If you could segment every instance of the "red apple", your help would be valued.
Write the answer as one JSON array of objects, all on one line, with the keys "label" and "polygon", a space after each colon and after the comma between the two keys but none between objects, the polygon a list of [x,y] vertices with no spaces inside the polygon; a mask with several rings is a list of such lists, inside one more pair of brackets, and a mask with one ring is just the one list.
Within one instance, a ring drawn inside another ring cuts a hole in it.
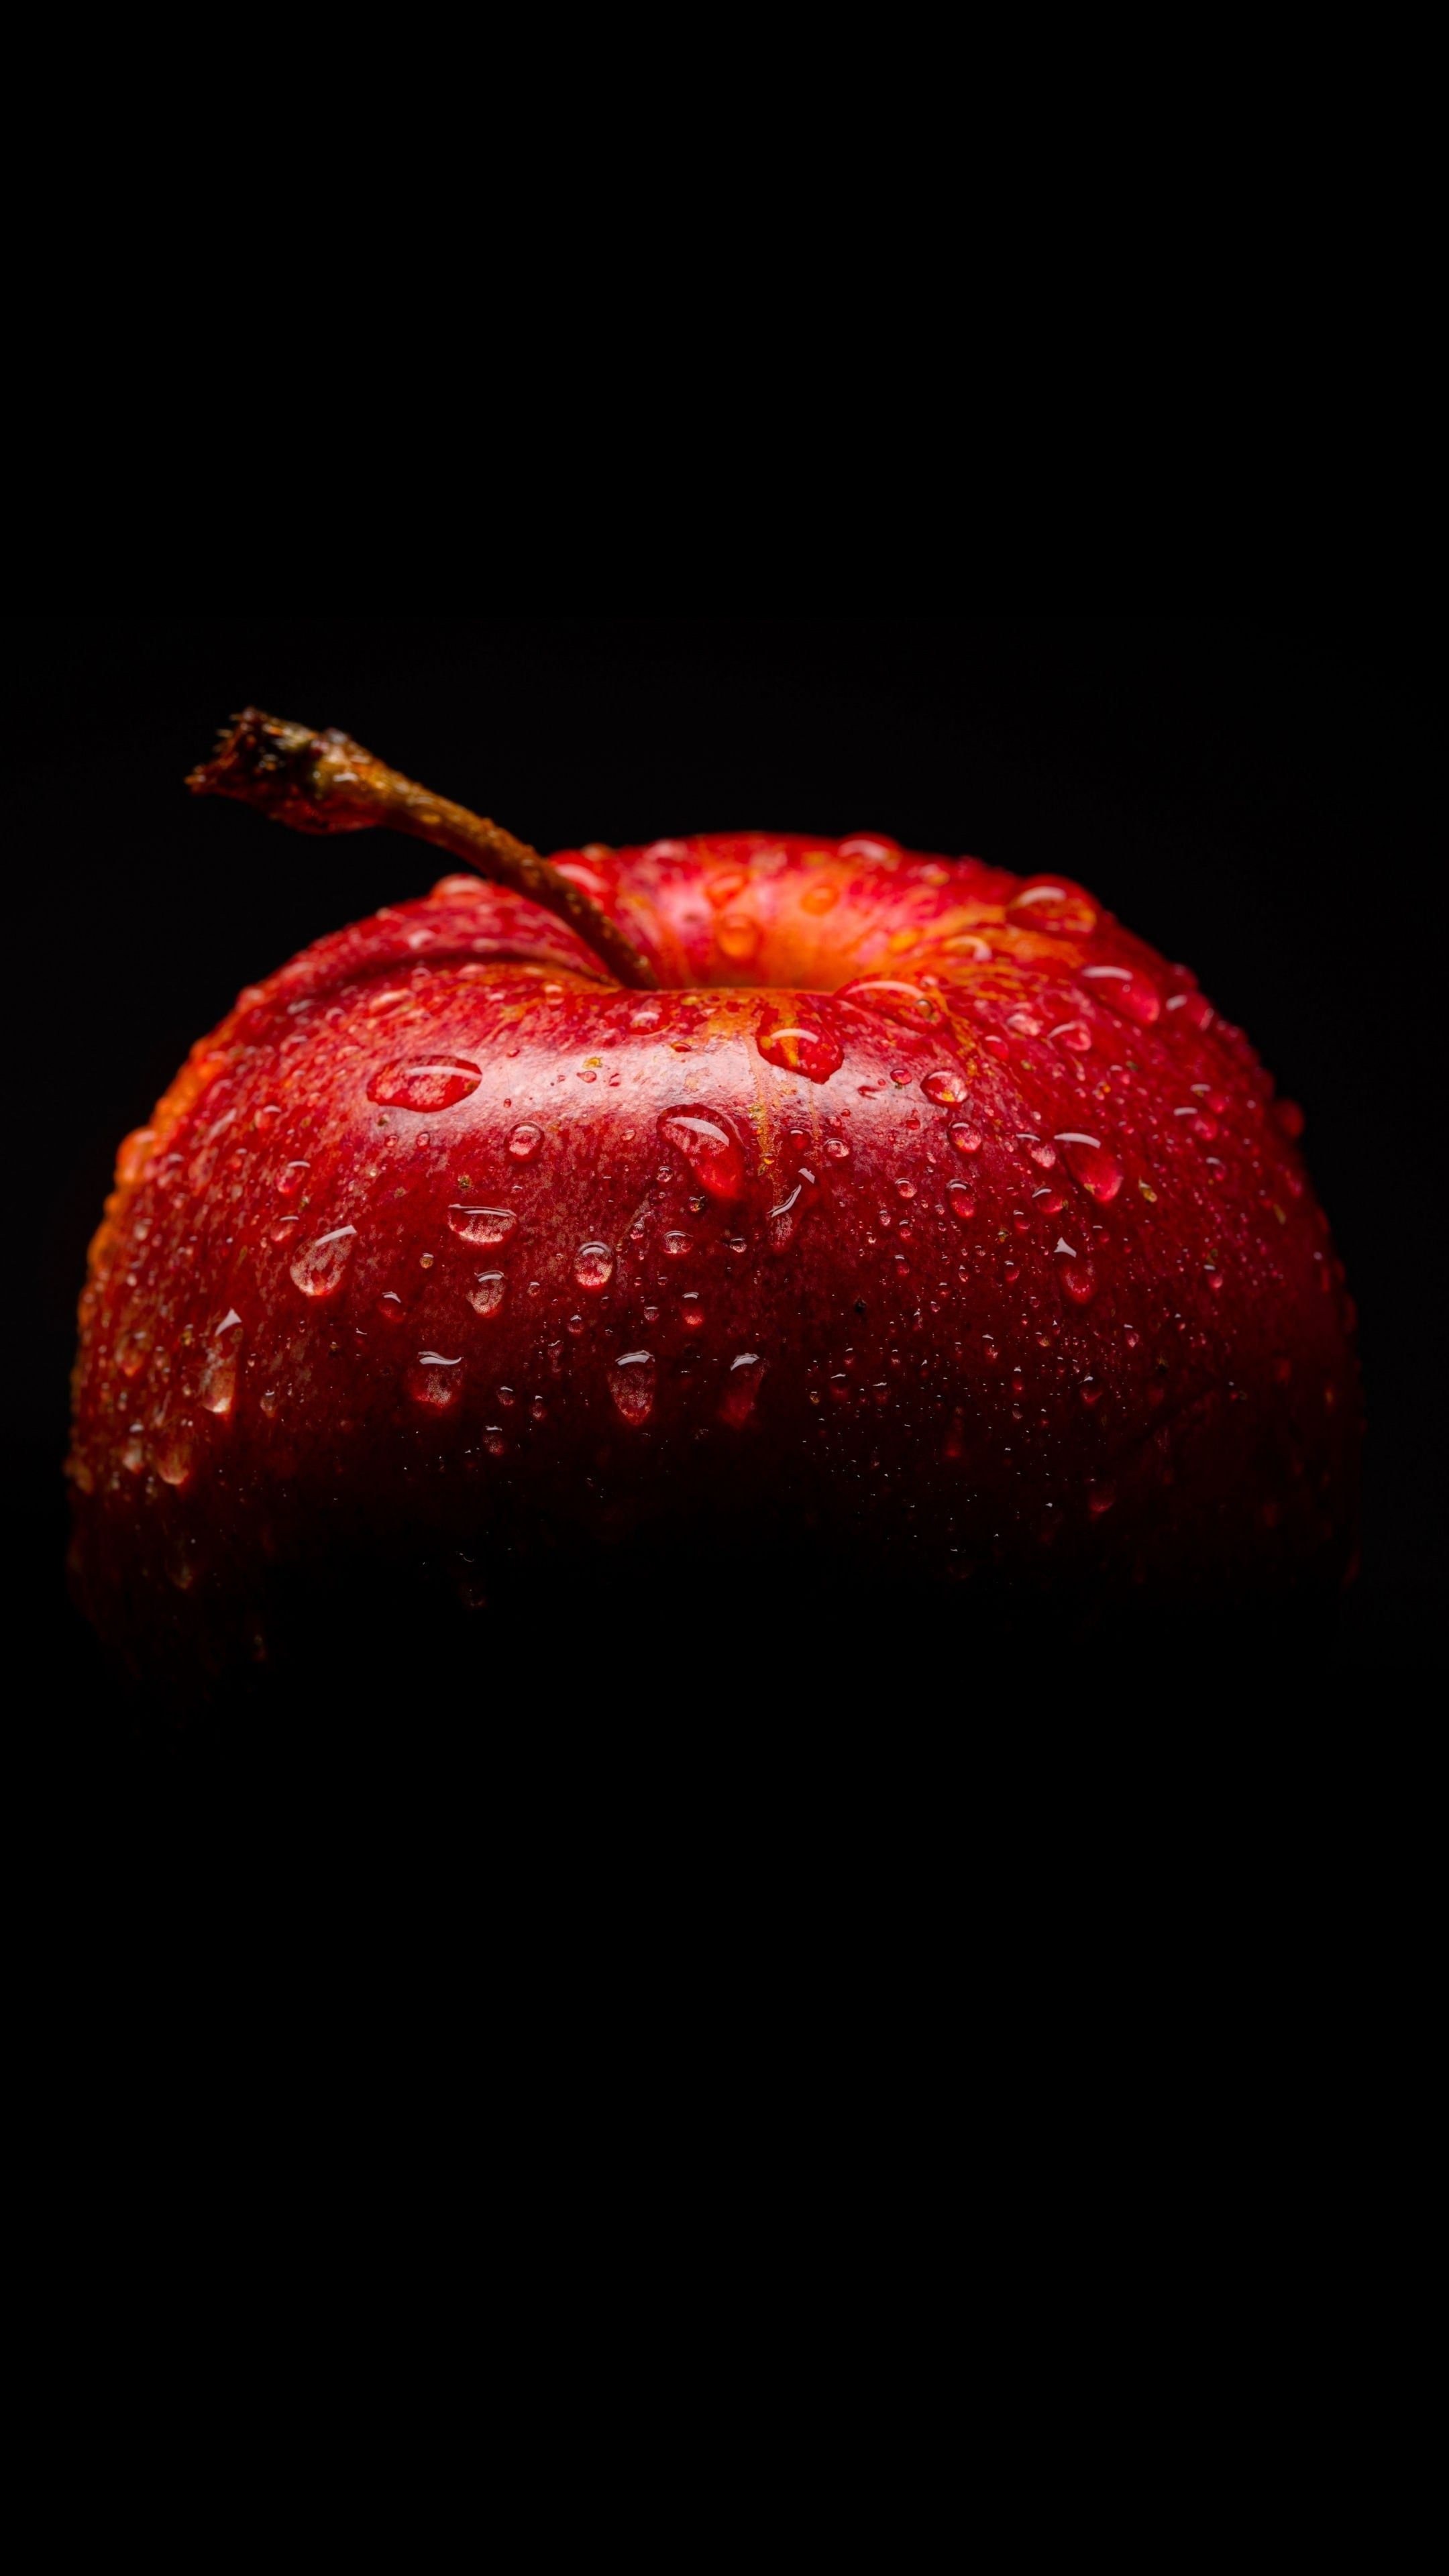
[{"label": "red apple", "polygon": [[141,1673],[185,1681],[284,1654],[296,1608],[350,1569],[380,1603],[424,1563],[450,1596],[504,1619],[535,1563],[534,1605],[566,1607],[601,1566],[618,1644],[682,1610],[713,1657],[765,1606],[779,1617],[827,1572],[867,1624],[889,1587],[1000,1586],[1087,1600],[1118,1588],[1233,1595],[1340,1577],[1351,1549],[1360,1404],[1343,1276],[1296,1144],[1302,1121],[1184,967],[1169,965],[1073,881],[904,851],[890,840],[743,832],[560,853],[529,895],[463,875],[321,941],[242,996],[122,1151],[82,1299],[72,1459],[76,1585],[101,1634]]}]

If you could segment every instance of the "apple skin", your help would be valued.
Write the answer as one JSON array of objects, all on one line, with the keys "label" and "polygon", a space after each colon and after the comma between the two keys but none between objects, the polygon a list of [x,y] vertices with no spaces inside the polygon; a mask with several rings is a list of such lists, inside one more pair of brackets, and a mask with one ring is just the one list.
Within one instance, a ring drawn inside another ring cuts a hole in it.
[{"label": "apple skin", "polygon": [[461,1603],[506,1618],[510,1570],[537,1554],[555,1585],[630,1543],[631,1583],[715,1589],[710,1550],[725,1546],[776,1596],[827,1565],[868,1622],[876,1584],[946,1595],[975,1577],[1088,1598],[1143,1586],[1216,1598],[1341,1579],[1353,1548],[1360,1400],[1342,1272],[1293,1139],[1302,1121],[1199,991],[1066,878],[1025,879],[866,837],[840,842],[754,833],[565,853],[556,860],[639,941],[665,990],[623,991],[569,929],[525,900],[464,876],[321,941],[253,989],[194,1051],[146,1127],[124,1142],[81,1302],[72,1456],[74,1588],[102,1636],[137,1676],[208,1689],[234,1665],[275,1657],[286,1604],[342,1564],[396,1578],[423,1561]]}]

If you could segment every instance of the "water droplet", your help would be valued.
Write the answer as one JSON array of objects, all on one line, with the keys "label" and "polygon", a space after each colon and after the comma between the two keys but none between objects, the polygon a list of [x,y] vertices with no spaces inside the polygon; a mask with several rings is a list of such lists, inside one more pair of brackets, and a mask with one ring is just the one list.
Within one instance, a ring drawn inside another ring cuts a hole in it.
[{"label": "water droplet", "polygon": [[1064,1022],[1051,1029],[1048,1033],[1051,1039],[1072,1053],[1080,1055],[1090,1051],[1092,1044],[1092,1034],[1087,1022],[1078,1019]]},{"label": "water droplet", "polygon": [[407,1310],[401,1297],[395,1291],[387,1291],[377,1301],[376,1312],[381,1319],[391,1324],[400,1323],[406,1319]]},{"label": "water droplet", "polygon": [[451,1357],[431,1351],[423,1351],[409,1366],[405,1379],[406,1391],[413,1402],[440,1411],[451,1409],[457,1402],[462,1392],[463,1372],[461,1357]]},{"label": "water droplet", "polygon": [[190,1438],[183,1432],[178,1431],[167,1435],[162,1441],[155,1455],[156,1472],[161,1481],[174,1488],[180,1488],[189,1480],[194,1462],[194,1454]]},{"label": "water droplet", "polygon": [[1060,1212],[1064,1204],[1063,1195],[1059,1188],[1048,1184],[1032,1192],[1033,1205],[1040,1215],[1051,1216]]},{"label": "water droplet", "polygon": [[228,1417],[234,1408],[238,1359],[241,1346],[241,1318],[232,1307],[212,1329],[200,1379],[199,1399],[204,1409],[220,1417]]},{"label": "water droplet", "polygon": [[1121,1016],[1139,1025],[1149,1026],[1156,1022],[1161,1012],[1161,998],[1155,987],[1142,975],[1133,970],[1115,966],[1093,966],[1080,970],[1080,980],[1090,985],[1093,998],[1104,1003]]},{"label": "water droplet", "polygon": [[369,1099],[380,1106],[424,1112],[442,1111],[469,1096],[477,1089],[482,1077],[479,1066],[465,1058],[438,1057],[390,1064],[375,1074],[366,1086]]},{"label": "water droplet", "polygon": [[1018,1136],[1018,1142],[1025,1146],[1028,1156],[1040,1169],[1047,1170],[1054,1168],[1057,1158],[1054,1143],[1048,1142],[1031,1131]]},{"label": "water droplet", "polygon": [[851,1149],[847,1140],[838,1136],[827,1136],[824,1142],[824,1154],[831,1160],[842,1161],[850,1157]]},{"label": "water droplet", "polygon": [[660,1134],[683,1155],[699,1184],[711,1197],[728,1202],[740,1198],[745,1186],[744,1158],[737,1140],[718,1117],[683,1111],[667,1111],[658,1120]]},{"label": "water droplet", "polygon": [[276,1185],[277,1193],[285,1198],[295,1196],[302,1186],[310,1169],[310,1163],[305,1160],[295,1160],[286,1164],[278,1176]]},{"label": "water droplet", "polygon": [[800,1216],[803,1212],[803,1185],[798,1181],[781,1202],[767,1212],[767,1238],[771,1252],[778,1255],[785,1251],[793,1238]]},{"label": "water droplet", "polygon": [[723,955],[736,963],[744,963],[754,958],[760,946],[762,934],[760,923],[750,915],[742,912],[725,912],[715,925],[716,942]]},{"label": "water droplet", "polygon": [[607,1373],[610,1392],[617,1411],[624,1422],[631,1426],[641,1425],[648,1419],[653,1409],[656,1383],[656,1365],[652,1354],[644,1349],[623,1354],[610,1365]]},{"label": "water droplet", "polygon": [[817,916],[823,915],[834,908],[839,898],[839,888],[828,882],[821,882],[810,887],[801,898],[801,907],[806,913]]},{"label": "water droplet", "polygon": [[1034,1015],[1023,1010],[1016,1010],[1009,1015],[1006,1024],[1009,1030],[1018,1036],[1035,1037],[1041,1035],[1042,1021]]},{"label": "water droplet", "polygon": [[974,1191],[967,1183],[954,1181],[947,1186],[947,1197],[953,1213],[962,1222],[970,1221],[976,1213],[976,1199]]},{"label": "water droplet", "polygon": [[1108,1205],[1115,1199],[1122,1185],[1123,1171],[1120,1162],[1097,1138],[1079,1131],[1062,1131],[1054,1138],[1073,1177],[1099,1204]]},{"label": "water droplet", "polygon": [[760,1384],[765,1370],[765,1363],[760,1354],[746,1350],[735,1357],[727,1374],[718,1409],[718,1418],[732,1428],[742,1428],[753,1414]]},{"label": "water droplet", "polygon": [[829,1079],[843,1063],[843,1052],[833,1032],[817,1022],[802,1017],[779,1019],[763,1012],[756,1028],[756,1043],[762,1057],[777,1068],[801,1074],[813,1082],[822,1083]]},{"label": "water droplet", "polygon": [[496,1425],[487,1425],[483,1435],[483,1445],[488,1454],[496,1459],[506,1455],[507,1441],[500,1427]]},{"label": "water droplet", "polygon": [[840,1001],[854,1004],[907,1028],[926,1030],[938,1027],[943,1016],[939,1005],[933,997],[913,983],[881,978],[863,978],[840,988],[835,998]]},{"label": "water droplet", "polygon": [[1075,1303],[1084,1304],[1094,1295],[1096,1284],[1095,1274],[1089,1262],[1063,1238],[1059,1238],[1054,1249],[1062,1264],[1060,1275],[1063,1287]]},{"label": "water droplet", "polygon": [[915,1184],[908,1179],[898,1177],[894,1185],[898,1196],[904,1200],[913,1200],[916,1195]]},{"label": "water droplet", "polygon": [[514,1129],[508,1140],[507,1150],[511,1158],[521,1163],[530,1161],[537,1155],[542,1143],[542,1133],[538,1127],[529,1123],[522,1123]]},{"label": "water droplet", "polygon": [[658,1029],[663,1019],[663,1009],[661,1004],[655,1001],[647,1001],[630,1013],[629,1024],[632,1030],[651,1031]]},{"label": "water droplet", "polygon": [[455,1204],[448,1209],[448,1222],[451,1229],[463,1241],[473,1246],[495,1248],[504,1243],[515,1231],[518,1221],[515,1211],[504,1208],[470,1207]]},{"label": "water droplet", "polygon": [[1206,1264],[1204,1273],[1206,1284],[1213,1293],[1220,1293],[1224,1284],[1224,1273],[1214,1264]]},{"label": "water droplet", "polygon": [[677,1259],[687,1256],[690,1250],[690,1238],[684,1233],[677,1231],[670,1231],[663,1237],[663,1251],[668,1258]]},{"label": "water droplet", "polygon": [[501,1272],[476,1273],[474,1285],[468,1290],[468,1301],[474,1312],[482,1318],[491,1317],[500,1311],[506,1291],[506,1280]]},{"label": "water droplet", "polygon": [[1087,1494],[1089,1512],[1093,1518],[1098,1518],[1113,1508],[1117,1498],[1115,1488],[1110,1482],[1089,1482]]},{"label": "water droplet", "polygon": [[926,1097],[938,1105],[956,1106],[968,1098],[968,1087],[964,1075],[955,1070],[937,1070],[923,1077],[921,1087]]},{"label": "water droplet", "polygon": [[965,1125],[953,1125],[949,1130],[949,1140],[954,1150],[963,1157],[973,1156],[981,1150],[983,1139],[980,1131]]},{"label": "water droplet", "polygon": [[1065,938],[1078,939],[1090,937],[1096,929],[1097,915],[1094,907],[1080,887],[1058,881],[1034,880],[1023,886],[1006,906],[1005,918],[1018,927],[1031,927]]},{"label": "water droplet", "polygon": [[1166,1010],[1174,1019],[1200,1033],[1206,1030],[1213,1016],[1212,1008],[1204,996],[1195,991],[1171,996],[1167,1001]]},{"label": "water droplet", "polygon": [[1281,1131],[1290,1139],[1295,1140],[1302,1135],[1306,1123],[1303,1111],[1297,1103],[1286,1097],[1274,1101],[1272,1114]]},{"label": "water droplet", "polygon": [[1100,1399],[1103,1390],[1094,1377],[1088,1376],[1082,1381],[1079,1391],[1082,1402],[1090,1409],[1094,1407]]},{"label": "water droplet", "polygon": [[307,1297],[317,1299],[330,1297],[340,1289],[357,1240],[357,1229],[350,1225],[333,1230],[317,1239],[303,1250],[290,1267],[290,1275],[295,1286]]},{"label": "water droplet", "polygon": [[600,1293],[608,1284],[614,1272],[614,1256],[608,1245],[599,1241],[588,1241],[579,1247],[574,1258],[574,1276],[580,1288],[591,1293]]},{"label": "water droplet", "polygon": [[274,1223],[269,1230],[268,1238],[273,1246],[280,1247],[289,1241],[296,1232],[300,1221],[298,1217],[293,1215],[281,1219]]},{"label": "water droplet", "polygon": [[705,1319],[704,1310],[699,1298],[699,1292],[685,1292],[681,1300],[682,1320],[686,1327],[696,1329],[702,1326]]}]

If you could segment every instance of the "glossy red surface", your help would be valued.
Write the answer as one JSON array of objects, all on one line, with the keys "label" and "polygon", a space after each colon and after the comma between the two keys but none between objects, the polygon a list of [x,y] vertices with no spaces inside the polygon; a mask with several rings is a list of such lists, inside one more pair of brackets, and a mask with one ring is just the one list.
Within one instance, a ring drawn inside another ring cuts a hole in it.
[{"label": "glossy red surface", "polygon": [[504,1554],[539,1543],[568,1563],[696,1512],[779,1549],[805,1533],[834,1560],[947,1587],[986,1565],[1028,1577],[1276,1583],[1345,1562],[1351,1543],[1359,1403],[1342,1275],[1295,1142],[1302,1121],[1198,989],[1065,879],[1027,881],[865,837],[837,843],[751,833],[558,858],[647,952],[665,990],[624,992],[566,927],[522,899],[463,876],[322,941],[254,989],[194,1052],[146,1128],[125,1141],[82,1301],[72,1461],[76,1584],[97,1625],[135,1665],[264,1656],[276,1575],[335,1554],[427,1550],[463,1599],[485,1600]]}]

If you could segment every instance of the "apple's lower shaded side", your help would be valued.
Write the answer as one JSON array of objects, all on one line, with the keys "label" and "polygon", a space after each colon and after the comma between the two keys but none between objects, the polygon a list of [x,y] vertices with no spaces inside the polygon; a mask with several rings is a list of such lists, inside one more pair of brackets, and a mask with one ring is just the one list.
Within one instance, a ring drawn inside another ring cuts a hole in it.
[{"label": "apple's lower shaded side", "polygon": [[1359,1402],[1342,1276],[1291,1136],[1252,1053],[1174,970],[1112,926],[1011,929],[1011,887],[977,870],[970,983],[932,972],[928,922],[900,979],[830,990],[678,989],[646,997],[608,985],[569,933],[519,900],[458,880],[318,947],[243,997],[124,1154],[83,1303],[72,1473],[75,1590],[123,1672],[160,1703],[248,1704],[281,1694],[344,1726],[363,1708],[406,1724],[433,1706],[490,1708],[501,1690],[621,1688],[662,1704],[708,1690],[761,1695],[818,1669],[842,1692],[924,1675],[1041,1677],[1049,1650],[1064,1689],[1134,1678],[1133,1657],[1190,1669],[1325,1637],[1353,1549]]}]

